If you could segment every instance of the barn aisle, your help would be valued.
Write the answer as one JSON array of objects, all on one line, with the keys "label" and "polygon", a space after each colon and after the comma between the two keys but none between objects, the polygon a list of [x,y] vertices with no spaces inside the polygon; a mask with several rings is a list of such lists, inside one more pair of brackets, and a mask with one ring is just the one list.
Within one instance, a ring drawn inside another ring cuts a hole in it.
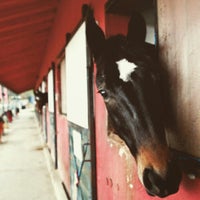
[{"label": "barn aisle", "polygon": [[5,130],[5,134],[2,139],[3,142],[0,145],[0,200],[56,200],[56,198],[47,165],[43,150],[43,146],[41,140],[37,123],[35,118],[35,114],[33,109],[25,109],[20,111],[19,116],[14,118],[13,122],[9,124],[9,128]]}]

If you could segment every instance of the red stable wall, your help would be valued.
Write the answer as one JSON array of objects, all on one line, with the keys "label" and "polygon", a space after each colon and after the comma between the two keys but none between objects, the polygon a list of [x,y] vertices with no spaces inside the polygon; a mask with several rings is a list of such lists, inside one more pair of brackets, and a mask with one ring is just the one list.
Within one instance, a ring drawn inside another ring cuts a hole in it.
[{"label": "red stable wall", "polygon": [[46,55],[43,60],[42,68],[40,73],[38,81],[38,85],[40,84],[44,76],[46,76],[48,69],[51,65],[52,62],[55,62],[57,65],[59,61],[57,58],[58,55],[66,43],[66,33],[72,33],[75,29],[82,17],[81,11],[82,9],[82,5],[85,4],[89,4],[94,9],[94,13],[96,18],[101,26],[104,27],[105,20],[104,13],[104,5],[106,1],[107,0],[81,0],[74,2],[76,1],[70,0],[61,0],[57,11],[57,15],[55,20],[54,23],[53,31],[51,33],[46,50]]},{"label": "red stable wall", "polygon": [[[117,139],[113,136],[108,137],[107,133],[106,120],[107,116],[105,107],[102,99],[95,89],[94,93],[95,95],[95,116],[96,138],[96,145],[97,153],[96,151],[97,167],[97,184],[98,200],[127,200],[131,199],[136,200],[143,200],[158,199],[147,195],[138,179],[134,160],[124,145]],[[95,18],[104,31],[105,29],[105,22],[104,5],[106,0],[98,1],[100,0],[81,0],[77,1],[71,0],[61,0],[54,26],[54,28],[48,43],[46,55],[43,61],[43,65],[38,82],[38,86],[45,75],[46,75],[52,62],[55,62],[57,68],[60,61],[57,56],[64,46],[66,42],[66,33],[70,33],[74,31],[81,18],[81,8],[83,3],[89,3],[94,9]],[[65,185],[68,191],[70,190],[69,176],[70,178],[69,169],[69,164],[70,160],[69,155],[69,140],[67,124],[67,117],[59,113],[59,85],[58,72],[57,70],[56,83],[56,93],[57,119],[57,141],[58,163],[58,170]],[[176,194],[166,198],[169,200],[195,200],[199,199],[200,193],[200,180],[191,181],[185,175],[184,177],[179,192]]]},{"label": "red stable wall", "polygon": [[65,186],[68,191],[70,190],[70,176],[69,172],[70,168],[69,157],[69,141],[68,128],[67,119],[66,115],[62,115],[60,112],[60,104],[59,106],[60,100],[60,71],[58,67],[56,67],[55,70],[55,88],[56,92],[55,96],[56,102],[56,114],[57,132],[56,130],[57,138],[57,155],[58,167],[60,175]]},{"label": "red stable wall", "polygon": [[[99,94],[96,98],[96,103],[99,105],[96,109],[96,134],[97,162],[97,166],[98,198],[102,200],[156,200],[161,198],[156,197],[152,197],[147,194],[144,189],[138,178],[137,173],[136,164],[133,158],[128,151],[124,145],[125,144],[120,144],[119,140],[112,137],[108,137],[105,123],[104,119],[106,118],[105,106],[101,96]],[[191,180],[183,173],[183,179],[180,186],[178,193],[172,195],[165,198],[167,200],[199,200],[200,192],[200,179]]]},{"label": "red stable wall", "polygon": [[[70,179],[69,168],[70,164],[69,151],[69,141],[68,128],[67,117],[59,112],[59,97],[60,93],[59,88],[60,87],[58,71],[58,66],[60,61],[57,57],[60,52],[66,44],[66,33],[70,33],[74,31],[82,17],[81,10],[83,4],[87,3],[91,4],[93,8],[100,8],[95,10],[95,15],[99,16],[97,18],[100,24],[104,24],[104,14],[103,16],[104,8],[103,10],[105,1],[91,0],[92,1],[86,0],[77,1],[69,0],[61,0],[57,13],[57,16],[54,23],[54,27],[52,32],[48,43],[46,55],[44,58],[42,68],[38,82],[38,86],[42,80],[44,76],[46,76],[50,67],[52,62],[54,62],[56,67],[56,75],[55,79],[56,83],[56,104],[57,110],[56,108],[57,136],[57,146],[58,166],[58,170],[65,185],[68,191],[70,190]],[[49,114],[47,111],[47,123],[48,137],[50,137],[49,130]],[[49,141],[48,143],[49,147],[50,145]]]}]

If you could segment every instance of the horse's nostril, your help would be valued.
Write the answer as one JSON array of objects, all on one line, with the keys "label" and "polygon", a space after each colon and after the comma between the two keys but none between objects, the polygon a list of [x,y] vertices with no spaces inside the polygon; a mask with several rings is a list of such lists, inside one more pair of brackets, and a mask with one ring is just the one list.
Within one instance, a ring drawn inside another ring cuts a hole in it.
[{"label": "horse's nostril", "polygon": [[175,174],[170,171],[170,176],[167,172],[166,176],[163,177],[161,176],[152,169],[150,168],[146,168],[143,173],[143,183],[146,189],[148,194],[155,196],[164,197],[168,196],[168,195],[176,193],[178,191],[180,180],[179,175]]},{"label": "horse's nostril", "polygon": [[147,190],[147,193],[152,196],[156,196],[155,195],[160,197],[164,197],[168,195],[168,193],[167,189],[164,189],[164,186],[163,181],[159,175],[155,173],[153,169],[148,169],[148,168],[144,170],[143,178],[143,182]]},{"label": "horse's nostril", "polygon": [[144,185],[148,191],[151,191],[153,188],[153,184],[151,179],[150,176],[152,172],[152,169],[150,169],[146,168],[143,173],[143,181]]}]

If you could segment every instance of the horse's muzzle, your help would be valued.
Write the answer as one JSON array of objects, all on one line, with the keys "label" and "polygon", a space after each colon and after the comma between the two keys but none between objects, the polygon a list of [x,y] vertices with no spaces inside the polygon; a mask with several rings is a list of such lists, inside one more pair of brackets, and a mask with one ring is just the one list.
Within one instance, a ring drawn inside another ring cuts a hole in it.
[{"label": "horse's muzzle", "polygon": [[157,173],[151,168],[146,168],[143,173],[143,182],[145,187],[148,194],[152,196],[157,196],[162,198],[175,193],[178,192],[179,187],[181,180],[181,172],[175,162],[172,162],[168,164],[168,167],[165,175],[164,176]]}]

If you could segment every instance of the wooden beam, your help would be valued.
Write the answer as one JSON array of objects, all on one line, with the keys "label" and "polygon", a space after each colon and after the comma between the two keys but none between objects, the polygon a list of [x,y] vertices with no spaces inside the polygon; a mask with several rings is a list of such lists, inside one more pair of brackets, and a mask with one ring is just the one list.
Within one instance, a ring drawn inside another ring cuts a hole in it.
[{"label": "wooden beam", "polygon": [[14,1],[10,0],[6,2],[8,3],[1,3],[0,10],[0,18],[2,17],[9,16],[13,15],[17,13],[22,13],[28,11],[41,9],[40,8],[50,7],[55,8],[58,6],[59,2],[55,0],[33,0],[35,1],[31,0],[18,0]]},{"label": "wooden beam", "polygon": [[31,68],[40,69],[40,62],[37,61],[33,62],[30,63],[28,60],[27,62],[19,63],[15,65],[11,66],[5,66],[0,68],[0,75],[3,75],[13,73],[15,71],[19,71],[29,68],[27,69]]},{"label": "wooden beam", "polygon": [[48,4],[44,7],[38,7],[37,9],[25,10],[21,12],[14,13],[9,15],[1,16],[0,21],[0,25],[13,23],[17,21],[23,20],[25,18],[31,18],[35,16],[40,16],[41,18],[45,15],[51,14],[55,15],[56,11],[56,8],[51,6],[51,5]]},{"label": "wooden beam", "polygon": [[5,44],[0,47],[4,49],[4,51],[2,51],[0,55],[0,59],[5,57],[8,56],[18,53],[28,51],[40,49],[45,47],[48,39],[47,35],[45,34],[46,35],[42,35],[39,37],[33,38],[31,41],[28,37],[28,40],[27,38],[19,40],[15,40],[10,43],[7,44],[9,45],[5,45]]},{"label": "wooden beam", "polygon": [[5,65],[10,64],[14,65],[16,62],[24,62],[24,58],[26,60],[38,60],[38,58],[41,59],[44,52],[44,49],[37,49],[39,50],[35,51],[22,52],[14,54],[11,56],[2,58],[0,61],[0,69],[1,67],[1,66]]},{"label": "wooden beam", "polygon": [[20,29],[9,31],[4,31],[2,34],[0,31],[0,39],[6,38],[10,36],[16,37],[14,36],[18,37],[30,34],[31,33],[37,33],[39,31],[47,29],[51,29],[53,22],[54,21],[47,21],[45,22],[41,22],[37,24],[34,24],[30,25],[24,29]]},{"label": "wooden beam", "polygon": [[[36,17],[35,19],[31,20],[25,20],[22,22],[16,24],[6,25],[1,26],[0,24],[0,34],[2,33],[11,34],[13,32],[18,31],[22,31],[26,29],[28,29],[32,27],[36,27],[35,28],[41,25],[41,26],[46,23],[51,22],[53,25],[54,16],[52,15],[48,15],[41,18]],[[1,34],[0,36],[1,38]]]}]

